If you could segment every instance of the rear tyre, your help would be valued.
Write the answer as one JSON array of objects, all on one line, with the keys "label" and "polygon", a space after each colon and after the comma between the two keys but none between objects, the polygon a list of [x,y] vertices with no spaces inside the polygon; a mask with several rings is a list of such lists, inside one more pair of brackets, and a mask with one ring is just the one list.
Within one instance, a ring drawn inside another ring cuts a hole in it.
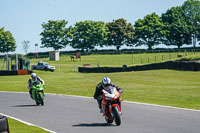
[{"label": "rear tyre", "polygon": [[108,119],[105,115],[105,119],[108,124],[114,123],[113,122],[113,120]]},{"label": "rear tyre", "polygon": [[5,132],[6,133],[7,130],[8,132],[8,127],[7,118],[5,116],[1,116],[0,114],[0,132]]},{"label": "rear tyre", "polygon": [[120,116],[118,112],[119,112],[117,106],[115,106],[114,108],[113,106],[113,111],[115,119],[115,122],[118,127],[121,123],[121,119]]},{"label": "rear tyre", "polygon": [[39,102],[35,102],[37,103],[35,104],[39,106],[41,104]]},{"label": "rear tyre", "polygon": [[42,97],[41,94],[38,94],[38,97],[42,106],[44,105],[44,102]]}]

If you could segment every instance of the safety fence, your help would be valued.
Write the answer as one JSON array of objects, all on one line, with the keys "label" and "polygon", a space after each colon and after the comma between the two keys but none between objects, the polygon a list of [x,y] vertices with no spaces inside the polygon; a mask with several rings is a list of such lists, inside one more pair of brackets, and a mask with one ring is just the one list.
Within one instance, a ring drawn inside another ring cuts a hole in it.
[{"label": "safety fence", "polygon": [[[192,48],[184,49],[158,49],[154,50],[142,49],[126,49],[118,51],[114,50],[101,50],[85,51],[60,51],[60,56],[66,55],[70,55],[75,56],[77,52],[80,52],[82,56],[87,55],[91,55],[98,54],[102,55],[107,54],[111,55],[128,54],[135,54],[152,53],[189,53],[187,52],[191,53],[200,52],[200,48],[198,47],[199,48],[191,49]],[[33,58],[48,58],[49,56],[49,52],[38,52],[37,54],[35,53],[30,53],[25,56],[30,59]],[[1,59],[1,55],[0,57]]]},{"label": "safety fence", "polygon": [[[62,61],[64,59],[66,64],[74,64],[78,66],[82,66],[86,64],[89,66],[94,67],[103,67],[107,66],[111,67],[118,67],[124,65],[130,66],[157,63],[166,61],[175,60],[179,59],[179,58],[192,56],[198,54],[200,54],[200,49],[166,49],[162,50],[141,50],[113,51],[100,51],[85,53],[81,53],[81,60],[71,60],[71,56],[73,56],[77,53],[69,52],[60,52],[61,58]],[[0,70],[7,70],[7,66],[5,58],[6,57],[2,55],[1,57],[0,55]],[[39,58],[49,58],[49,56],[44,54],[43,52],[40,57],[40,53],[39,52],[38,57]],[[11,64],[15,64],[15,62],[10,59],[10,65],[11,71],[13,66]],[[31,54],[25,57],[29,58],[31,58]]]}]

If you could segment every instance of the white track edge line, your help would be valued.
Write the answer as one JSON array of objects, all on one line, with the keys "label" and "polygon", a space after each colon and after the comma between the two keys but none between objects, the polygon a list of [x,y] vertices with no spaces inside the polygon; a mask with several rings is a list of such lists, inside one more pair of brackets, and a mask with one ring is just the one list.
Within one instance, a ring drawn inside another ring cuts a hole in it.
[{"label": "white track edge line", "polygon": [[[144,105],[158,107],[168,108],[173,109],[182,110],[189,111],[200,112],[200,110],[191,109],[185,108],[176,107],[164,105],[152,104],[148,103],[144,103],[129,101],[123,101],[121,102],[136,104],[140,105]],[[91,97],[83,96],[69,95],[63,94],[59,94],[47,93],[45,94],[51,95],[66,96],[74,97],[83,98],[93,98]]]},{"label": "white track edge line", "polygon": [[34,126],[40,128],[44,130],[52,133],[56,133],[57,132],[44,128],[39,126],[28,122],[22,120],[12,116],[1,113],[0,114],[2,115],[15,120],[30,126]]},{"label": "white track edge line", "polygon": [[187,111],[200,112],[200,110],[191,109],[185,108],[176,107],[164,105],[153,104],[147,103],[142,103],[130,101],[123,101],[123,102],[136,104],[140,105],[144,105],[158,107],[167,108],[181,110]]},{"label": "white track edge line", "polygon": [[[158,107],[169,108],[173,109],[182,110],[189,111],[200,112],[200,110],[191,109],[185,108],[176,107],[164,105],[152,104],[148,103],[144,103],[129,101],[124,101],[122,102],[136,104],[140,105],[144,105]],[[72,95],[60,94],[48,93],[44,93],[50,95],[67,96],[73,97],[84,98],[91,98],[93,97],[81,96]],[[16,92],[4,91],[0,91],[1,92],[3,92],[8,93],[6,92],[11,93],[22,93],[26,94],[28,92]]]}]

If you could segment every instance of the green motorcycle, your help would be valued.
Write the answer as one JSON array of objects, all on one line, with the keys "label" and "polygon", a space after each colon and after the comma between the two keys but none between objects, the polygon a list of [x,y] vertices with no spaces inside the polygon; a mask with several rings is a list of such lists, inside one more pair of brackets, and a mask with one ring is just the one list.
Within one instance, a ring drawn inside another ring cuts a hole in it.
[{"label": "green motorcycle", "polygon": [[36,104],[39,105],[41,104],[43,107],[44,103],[44,96],[45,98],[44,91],[44,85],[40,82],[38,81],[34,83],[32,87],[32,96],[34,101],[35,99]]}]

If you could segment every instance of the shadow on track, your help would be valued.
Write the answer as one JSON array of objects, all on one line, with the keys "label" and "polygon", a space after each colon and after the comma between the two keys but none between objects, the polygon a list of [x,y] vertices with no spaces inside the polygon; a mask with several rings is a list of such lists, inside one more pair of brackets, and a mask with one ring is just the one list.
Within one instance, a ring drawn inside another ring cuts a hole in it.
[{"label": "shadow on track", "polygon": [[82,124],[72,125],[74,127],[104,127],[109,126],[113,126],[115,125],[104,123],[80,123]]},{"label": "shadow on track", "polygon": [[39,105],[34,104],[32,105],[20,105],[10,106],[13,107],[34,107]]}]

